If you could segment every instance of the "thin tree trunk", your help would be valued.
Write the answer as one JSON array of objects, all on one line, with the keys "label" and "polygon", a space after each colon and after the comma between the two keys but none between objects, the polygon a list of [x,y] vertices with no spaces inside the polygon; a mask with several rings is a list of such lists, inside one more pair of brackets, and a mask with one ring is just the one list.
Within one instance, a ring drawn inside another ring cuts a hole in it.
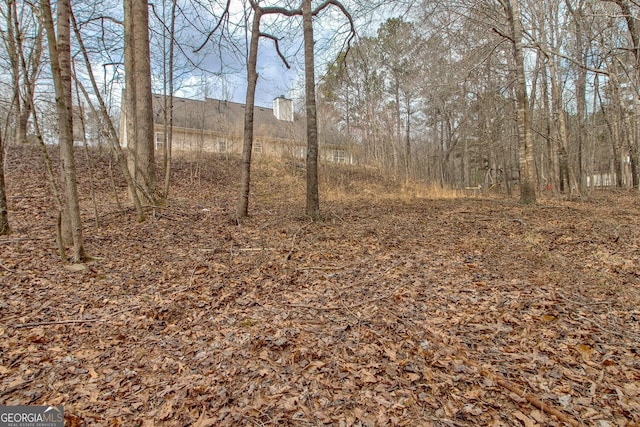
[{"label": "thin tree trunk", "polygon": [[57,41],[49,0],[41,0],[41,7],[46,28],[53,79],[55,88],[59,130],[59,144],[61,153],[65,199],[63,214],[67,216],[70,224],[73,244],[73,260],[78,263],[84,260],[85,256],[77,188],[73,143],[72,93],[71,86],[70,23],[70,0],[59,0],[57,4]]},{"label": "thin tree trunk", "polygon": [[407,115],[406,129],[405,140],[405,159],[406,179],[407,183],[411,177],[411,141],[410,131],[411,133],[411,102],[408,96],[406,101]]},{"label": "thin tree trunk", "polygon": [[254,128],[254,113],[255,95],[258,77],[257,70],[257,63],[258,49],[260,34],[260,23],[262,15],[260,8],[253,8],[253,16],[249,54],[247,69],[247,82],[248,84],[246,94],[244,122],[244,133],[243,154],[241,168],[240,196],[236,212],[236,220],[243,218],[248,216],[248,211],[250,192],[250,175]]},{"label": "thin tree trunk", "polygon": [[518,0],[501,0],[509,21],[513,38],[513,49],[516,72],[516,83],[515,87],[516,97],[517,121],[519,149],[520,189],[520,202],[527,205],[536,204],[535,173],[533,142],[531,135],[526,80],[524,66],[524,57],[522,45],[522,25],[520,21],[520,16]]},{"label": "thin tree trunk", "polygon": [[5,38],[5,45],[10,65],[13,94],[13,100],[12,105],[15,112],[15,119],[16,123],[13,135],[15,143],[22,144],[26,142],[26,132],[27,124],[23,110],[23,106],[20,89],[21,84],[20,75],[20,55],[23,51],[20,44],[21,38],[18,34],[20,32],[18,15],[16,9],[16,0],[9,0],[7,3],[7,28]]},{"label": "thin tree trunk", "polygon": [[174,83],[174,71],[175,37],[174,39],[175,29],[176,13],[177,1],[173,1],[171,11],[170,36],[169,46],[168,81],[168,97],[169,104],[167,108],[165,119],[165,141],[164,162],[165,172],[163,193],[163,197],[166,199],[169,193],[171,172],[173,131],[173,105]]},{"label": "thin tree trunk", "polygon": [[567,129],[565,115],[563,108],[562,96],[560,86],[558,72],[553,55],[548,55],[547,58],[549,63],[552,91],[552,103],[553,113],[557,121],[559,140],[560,180],[561,191],[567,191],[571,194],[578,189],[577,181],[569,160],[568,151],[568,144]]},{"label": "thin tree trunk", "polygon": [[137,162],[136,166],[140,174],[142,188],[141,197],[151,205],[155,204],[155,148],[153,118],[149,35],[148,0],[133,0],[133,5],[134,53],[135,57],[134,64],[135,94],[136,98],[137,130],[136,150],[137,154]]},{"label": "thin tree trunk", "polygon": [[155,173],[153,121],[149,44],[148,13],[148,3],[143,0],[124,0],[125,52],[125,104],[126,130],[129,152],[129,168],[136,184],[139,199],[147,204],[154,205]]},{"label": "thin tree trunk", "polygon": [[542,93],[544,117],[545,129],[545,135],[544,135],[547,161],[548,173],[547,189],[550,184],[553,192],[557,192],[560,188],[558,151],[556,147],[557,138],[553,135],[551,97],[549,89],[547,69],[544,65],[543,56],[541,53],[539,56],[539,65],[542,69]]},{"label": "thin tree trunk", "polygon": [[587,116],[586,101],[587,97],[586,93],[587,63],[585,48],[583,21],[584,17],[583,12],[583,2],[581,1],[576,9],[572,8],[571,1],[567,0],[564,2],[573,16],[576,30],[576,42],[575,46],[576,52],[576,58],[581,62],[577,69],[576,90],[577,116],[578,165],[578,180],[579,190],[582,194],[586,190],[585,185],[584,167],[585,133],[585,120]]},{"label": "thin tree trunk", "polygon": [[138,128],[137,123],[136,105],[135,70],[135,47],[133,34],[135,30],[133,22],[133,2],[136,0],[124,0],[124,50],[125,76],[124,107],[122,113],[125,118],[124,122],[128,153],[128,168],[134,183],[134,187],[129,189],[131,200],[139,196],[138,188],[139,182],[137,163]]},{"label": "thin tree trunk", "polygon": [[89,176],[90,192],[94,214],[94,219],[96,228],[100,227],[99,217],[95,192],[94,174],[93,161],[90,155],[86,135],[86,127],[84,118],[85,116],[85,110],[80,100],[80,93],[77,92],[78,105],[80,106],[80,122],[82,133],[82,141],[87,163],[87,168]]},{"label": "thin tree trunk", "polygon": [[0,235],[8,235],[11,231],[9,225],[8,207],[7,202],[5,186],[4,163],[4,148],[2,132],[0,129]]},{"label": "thin tree trunk", "polygon": [[117,132],[108,111],[104,100],[100,93],[84,43],[74,18],[73,13],[71,17],[75,34],[82,53],[95,96],[99,104],[98,112],[94,107],[91,98],[82,84],[78,81],[76,86],[81,90],[93,113],[102,117],[102,122],[105,127],[104,132],[112,148],[114,149],[119,166],[127,184],[138,217],[138,221],[141,222],[145,220],[144,213],[140,199],[137,194],[135,183],[127,164],[127,158],[121,147]]},{"label": "thin tree trunk", "polygon": [[305,85],[307,132],[307,156],[306,160],[307,174],[306,215],[314,221],[320,220],[318,177],[318,141],[317,118],[315,91],[314,38],[313,32],[312,17],[311,0],[303,0],[302,3],[304,46],[305,68]]}]

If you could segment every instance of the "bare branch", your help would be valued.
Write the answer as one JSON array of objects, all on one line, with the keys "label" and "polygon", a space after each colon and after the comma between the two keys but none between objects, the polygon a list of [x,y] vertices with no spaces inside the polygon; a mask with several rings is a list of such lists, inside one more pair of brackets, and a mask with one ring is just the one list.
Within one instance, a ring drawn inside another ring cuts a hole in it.
[{"label": "bare branch", "polygon": [[293,9],[288,9],[280,7],[278,7],[272,6],[274,7],[269,7],[261,8],[262,12],[265,14],[280,14],[289,17],[297,16],[301,16],[302,12],[301,8]]},{"label": "bare branch", "polygon": [[510,36],[501,32],[501,31],[494,27],[491,30],[501,37],[506,39],[513,43],[515,42],[513,38]]},{"label": "bare branch", "polygon": [[230,6],[231,0],[227,0],[227,3],[223,12],[220,19],[214,28],[210,31],[202,45],[192,52],[197,53],[204,48],[209,41],[213,35],[222,25],[228,19],[229,15]]},{"label": "bare branch", "polygon": [[351,43],[356,36],[356,32],[354,22],[352,16],[341,2],[337,0],[326,0],[314,10],[312,11],[312,15],[316,16],[326,8],[331,5],[337,7],[348,20],[350,27],[350,33],[349,37],[346,42],[347,48],[347,54],[351,47]]},{"label": "bare branch", "polygon": [[278,55],[283,62],[287,69],[291,68],[289,64],[284,56],[281,51],[279,45],[279,39],[274,36],[270,34],[261,32],[259,36],[273,40],[275,45],[276,51]]}]

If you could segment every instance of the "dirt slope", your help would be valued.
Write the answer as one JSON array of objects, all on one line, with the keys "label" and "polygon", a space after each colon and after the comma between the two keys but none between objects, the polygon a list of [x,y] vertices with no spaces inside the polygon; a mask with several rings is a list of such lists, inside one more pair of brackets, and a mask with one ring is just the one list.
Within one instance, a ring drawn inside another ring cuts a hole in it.
[{"label": "dirt slope", "polygon": [[[304,219],[301,171],[260,163],[255,173],[250,219],[237,226],[230,221],[237,180],[237,160],[209,159],[199,165],[183,160],[177,163],[172,197],[144,223],[136,223],[132,210],[118,210],[109,179],[108,157],[94,155],[99,228],[94,222],[84,158],[80,155],[81,185],[87,252],[96,259],[81,266],[62,265],[56,252],[53,203],[35,150],[10,148],[7,174],[12,236],[0,237],[0,404],[63,404],[69,426],[237,426],[241,425],[350,426],[554,426],[559,425],[640,426],[640,195],[626,192],[596,193],[577,201],[543,200],[538,207],[522,207],[512,200],[478,197],[447,199],[395,197],[388,181],[368,182],[370,174],[346,169],[334,170],[332,179],[325,179],[322,203],[325,222],[313,224]],[[126,190],[121,179],[116,180],[120,200],[126,203]]]}]

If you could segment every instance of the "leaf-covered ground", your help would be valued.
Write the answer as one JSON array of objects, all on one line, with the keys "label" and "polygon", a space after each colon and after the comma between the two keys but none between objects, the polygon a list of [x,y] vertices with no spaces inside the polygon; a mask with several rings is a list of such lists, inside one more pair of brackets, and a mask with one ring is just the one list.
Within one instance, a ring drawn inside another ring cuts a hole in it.
[{"label": "leaf-covered ground", "polygon": [[[64,404],[68,426],[394,426],[635,426],[640,423],[640,195],[629,192],[596,193],[573,201],[546,198],[536,207],[523,207],[514,200],[485,197],[432,198],[394,195],[394,185],[361,170],[333,169],[323,181],[323,223],[310,223],[303,217],[303,173],[293,165],[256,164],[250,219],[237,226],[230,220],[237,189],[237,160],[215,159],[176,162],[171,198],[144,223],[136,223],[133,211],[118,209],[110,181],[108,157],[92,153],[100,225],[95,224],[85,157],[79,153],[86,250],[95,259],[83,265],[62,265],[55,244],[55,211],[37,150],[9,148],[7,171],[12,236],[0,237],[0,404]],[[119,199],[126,203],[126,188],[116,176]]]}]

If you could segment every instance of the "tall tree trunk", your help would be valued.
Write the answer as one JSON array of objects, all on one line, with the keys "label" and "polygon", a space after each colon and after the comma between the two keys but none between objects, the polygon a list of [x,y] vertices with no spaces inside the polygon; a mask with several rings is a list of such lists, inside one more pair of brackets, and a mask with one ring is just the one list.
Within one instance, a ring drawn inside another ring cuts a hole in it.
[{"label": "tall tree trunk", "polygon": [[129,144],[130,168],[136,182],[139,198],[145,203],[153,205],[155,193],[155,172],[153,118],[149,42],[148,5],[147,0],[124,0],[125,20],[125,65],[126,105],[125,109],[128,140],[134,145]]},{"label": "tall tree trunk", "polygon": [[516,85],[515,83],[519,151],[518,156],[519,160],[520,178],[520,202],[523,204],[536,204],[535,175],[533,140],[531,136],[529,110],[528,106],[527,91],[524,63],[524,57],[522,45],[522,37],[523,33],[519,9],[518,0],[500,0],[505,10],[510,25],[513,38],[513,49],[516,72]]},{"label": "tall tree trunk", "polygon": [[6,235],[10,234],[9,220],[8,213],[8,209],[5,186],[4,165],[4,148],[2,132],[0,128],[0,235]]},{"label": "tall tree trunk", "polygon": [[253,9],[253,17],[248,61],[247,66],[247,87],[245,104],[244,129],[243,154],[241,168],[240,196],[236,212],[236,220],[243,218],[248,216],[248,211],[250,191],[250,176],[252,151],[254,130],[254,113],[255,95],[258,77],[257,68],[257,61],[260,32],[260,21],[263,14],[258,6]]},{"label": "tall tree trunk", "polygon": [[572,8],[571,1],[567,0],[565,2],[568,9],[573,16],[576,32],[575,53],[580,65],[577,69],[576,89],[576,93],[577,113],[576,111],[577,125],[578,159],[578,171],[577,175],[579,190],[582,194],[585,190],[586,180],[584,174],[585,129],[585,122],[587,115],[586,101],[587,99],[586,91],[587,69],[587,55],[585,51],[585,39],[583,23],[584,16],[583,11],[584,2],[580,1],[576,9]]},{"label": "tall tree trunk", "polygon": [[20,73],[20,57],[18,50],[22,51],[20,44],[21,37],[17,36],[20,31],[18,24],[17,8],[15,0],[9,0],[7,3],[7,27],[6,34],[4,38],[6,50],[10,64],[13,94],[13,100],[12,104],[15,115],[16,124],[13,136],[15,143],[22,144],[26,142],[26,123],[23,119],[24,115],[20,89],[21,84]]},{"label": "tall tree trunk", "polygon": [[[175,32],[176,14],[177,1],[173,1],[171,6],[169,51],[168,72],[168,105],[165,105],[165,125],[164,132],[165,136],[164,159],[164,169],[165,175],[164,180],[163,197],[168,198],[170,183],[172,155],[173,127],[173,105],[174,83]],[[166,93],[165,100],[167,99]]]},{"label": "tall tree trunk", "polygon": [[559,164],[558,151],[556,145],[557,138],[554,137],[552,123],[552,116],[551,97],[548,82],[549,78],[542,54],[539,54],[539,67],[542,68],[542,93],[545,129],[545,136],[544,134],[546,154],[548,166],[548,174],[547,189],[549,184],[554,192],[560,188],[559,172],[560,168]]},{"label": "tall tree trunk", "polygon": [[73,143],[72,93],[71,84],[70,24],[71,9],[69,0],[59,0],[57,4],[57,41],[49,0],[41,0],[41,7],[47,35],[52,73],[55,89],[59,131],[59,143],[62,161],[63,180],[65,191],[63,215],[67,217],[70,225],[73,244],[73,258],[75,262],[81,262],[85,256],[77,188]]},{"label": "tall tree trunk", "polygon": [[567,129],[560,85],[560,80],[554,58],[551,53],[547,58],[549,64],[552,92],[552,102],[553,114],[556,118],[559,139],[558,141],[560,169],[560,191],[568,191],[571,195],[577,188],[577,181],[569,160],[568,151],[568,144]]},{"label": "tall tree trunk", "polygon": [[[136,108],[135,67],[135,48],[134,41],[133,4],[134,0],[124,0],[124,50],[125,76],[124,107],[122,113],[124,116],[124,122],[128,153],[128,162],[129,172],[133,179],[135,195],[130,194],[130,198],[138,197],[140,200],[138,188],[139,182],[137,163],[137,158],[138,132]],[[131,187],[128,191],[132,192]]]},{"label": "tall tree trunk", "polygon": [[[640,106],[640,102],[639,98],[640,94],[640,31],[638,31],[637,22],[638,16],[633,14],[631,10],[631,4],[633,3],[628,0],[613,0],[620,8],[627,24],[628,31],[632,44],[632,51],[635,60],[634,69],[634,74],[632,83],[636,92],[633,106],[635,112]],[[633,188],[640,188],[640,155],[638,147],[640,136],[640,121],[635,114],[632,118],[633,131],[629,133],[633,136],[628,139],[629,144],[628,146],[630,158]]]},{"label": "tall tree trunk", "polygon": [[408,96],[406,102],[407,116],[405,139],[405,169],[406,173],[405,177],[407,182],[411,179],[411,169],[412,165],[411,158],[411,134],[410,136],[411,128],[411,113],[412,115],[411,106],[411,102]]},{"label": "tall tree trunk", "polygon": [[137,167],[141,173],[142,183],[144,190],[145,197],[150,204],[154,204],[155,192],[155,148],[153,119],[152,90],[150,56],[148,4],[147,0],[135,0],[133,8],[135,57],[136,103],[138,118],[137,122],[138,128],[138,137],[136,149],[137,153]]},{"label": "tall tree trunk", "polygon": [[305,87],[307,130],[307,156],[306,160],[307,176],[306,215],[314,221],[320,220],[318,177],[318,141],[317,116],[315,90],[314,37],[313,33],[311,0],[302,0],[303,27],[304,39],[305,75]]}]

